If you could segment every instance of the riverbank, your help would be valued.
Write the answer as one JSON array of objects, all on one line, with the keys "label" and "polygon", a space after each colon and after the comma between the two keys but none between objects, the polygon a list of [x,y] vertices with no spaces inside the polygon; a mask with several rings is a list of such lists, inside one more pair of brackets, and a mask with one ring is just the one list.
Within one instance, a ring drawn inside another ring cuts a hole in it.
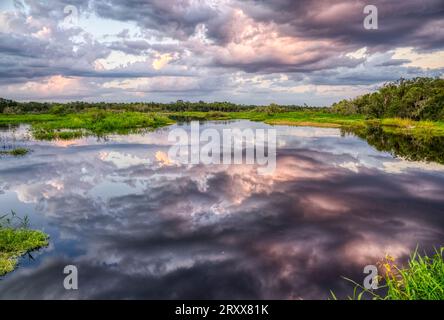
[{"label": "riverbank", "polygon": [[166,115],[173,119],[194,120],[229,120],[244,119],[254,121],[259,121],[274,125],[310,126],[317,127],[344,128],[364,128],[368,126],[381,126],[384,130],[393,133],[417,135],[444,136],[444,122],[420,121],[415,121],[407,119],[394,118],[374,119],[367,119],[361,115],[344,115],[320,111],[297,111],[293,112],[271,113],[250,111],[248,112],[194,112],[170,113]]},{"label": "riverbank", "polygon": [[90,135],[95,135],[100,136],[113,133],[125,134],[144,129],[153,129],[174,123],[174,121],[160,114],[132,112],[121,112],[98,110],[91,110],[81,113],[56,115],[50,114],[31,114],[9,115],[0,115],[0,125],[17,125],[22,123],[31,124],[33,138],[40,140],[53,140],[57,139],[68,140]]},{"label": "riverbank", "polygon": [[272,113],[252,111],[242,112],[219,112],[215,111],[205,112],[173,112],[151,113],[90,110],[82,113],[57,115],[51,114],[20,114],[14,115],[0,114],[0,125],[15,125],[26,122],[32,126],[32,134],[36,139],[43,140],[63,139],[67,140],[89,135],[103,135],[115,133],[122,134],[153,129],[172,124],[178,121],[201,120],[234,120],[241,119],[264,122],[268,124],[280,125],[309,126],[339,128],[363,128],[367,126],[381,126],[385,131],[393,133],[420,136],[444,136],[444,122],[416,121],[405,119],[394,118],[376,119],[367,119],[361,115],[343,115],[320,111],[303,111]]}]

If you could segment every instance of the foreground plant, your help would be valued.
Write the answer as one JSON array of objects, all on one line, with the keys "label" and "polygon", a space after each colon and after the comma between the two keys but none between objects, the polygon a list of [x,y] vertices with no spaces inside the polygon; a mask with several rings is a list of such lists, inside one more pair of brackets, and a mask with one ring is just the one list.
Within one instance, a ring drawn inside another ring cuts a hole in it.
[{"label": "foreground plant", "polygon": [[0,276],[12,271],[16,268],[19,258],[25,254],[48,245],[48,235],[40,231],[29,229],[29,220],[27,216],[23,218],[18,217],[14,211],[9,214],[0,216]]},{"label": "foreground plant", "polygon": [[29,151],[28,149],[24,148],[16,148],[11,150],[5,151],[0,151],[0,155],[7,155],[18,156],[22,156],[26,155]]},{"label": "foreground plant", "polygon": [[[439,249],[435,249],[435,253],[431,256],[419,254],[417,248],[411,256],[406,267],[398,266],[394,258],[386,255],[385,259],[378,263],[379,267],[383,274],[379,276],[379,282],[381,285],[378,290],[386,291],[385,295],[378,294],[373,290],[369,290],[352,280],[344,277],[344,279],[354,284],[355,286],[353,293],[348,299],[353,300],[360,300],[365,297],[369,297],[375,300],[444,300],[444,260],[443,260],[444,246]],[[331,292],[333,298],[338,299],[332,291]]]}]

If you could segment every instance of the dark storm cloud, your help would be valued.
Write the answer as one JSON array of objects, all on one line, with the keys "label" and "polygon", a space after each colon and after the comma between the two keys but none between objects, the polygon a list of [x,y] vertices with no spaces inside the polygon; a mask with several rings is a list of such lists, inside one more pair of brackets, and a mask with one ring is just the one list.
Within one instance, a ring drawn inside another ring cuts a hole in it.
[{"label": "dark storm cloud", "polygon": [[332,51],[328,52],[320,52],[310,59],[303,59],[294,63],[290,63],[267,57],[256,62],[239,62],[231,60],[227,61],[223,59],[219,58],[214,59],[214,66],[231,68],[235,69],[240,69],[248,73],[257,73],[261,72],[268,73],[278,73],[283,72],[309,74],[315,71],[333,69],[339,67],[344,67],[353,68],[360,64],[364,60],[357,60],[359,59],[352,60],[347,58],[337,57],[333,56]]},{"label": "dark storm cloud", "polygon": [[104,79],[121,78],[155,77],[163,75],[170,76],[184,76],[183,72],[174,71],[134,70],[122,69],[97,71],[91,68],[90,64],[97,59],[106,57],[111,52],[110,49],[119,49],[131,53],[140,53],[140,51],[149,48],[144,41],[131,42],[131,41],[113,44],[108,47],[97,42],[86,43],[85,46],[76,51],[73,51],[73,44],[67,43],[62,38],[60,42],[51,42],[31,37],[19,35],[0,33],[0,64],[4,66],[0,70],[0,82],[10,83],[31,80],[56,75],[62,75],[71,77],[104,78]]},{"label": "dark storm cloud", "polygon": [[45,51],[45,45],[39,41],[27,38],[14,35],[10,35],[2,33],[0,33],[0,52],[4,55],[12,55],[16,58],[24,58],[22,57],[31,58],[37,58],[41,56]]},{"label": "dark storm cloud", "polygon": [[444,69],[430,70],[424,70],[420,68],[416,68],[412,67],[408,68],[396,68],[397,64],[393,65],[390,63],[382,63],[381,65],[364,67],[357,69],[321,70],[312,72],[311,74],[307,76],[309,83],[317,84],[342,85],[360,85],[377,84],[391,81],[395,81],[401,78],[412,78],[417,76],[434,77],[439,77],[444,71]]},{"label": "dark storm cloud", "polygon": [[[336,39],[340,41],[354,44],[358,46],[393,48],[397,46],[412,46],[422,49],[435,49],[444,47],[444,3],[440,0],[426,0],[422,1],[410,0],[403,1],[377,0],[370,2],[361,0],[357,1],[335,0],[303,0],[299,1],[285,0],[270,1],[250,0],[243,3],[242,7],[254,18],[260,21],[272,21],[283,27],[282,31],[290,34],[312,38],[321,38]],[[363,18],[367,15],[363,14],[363,8],[370,3],[378,8],[379,30],[366,30],[363,26]]]},{"label": "dark storm cloud", "polygon": [[[231,59],[215,56],[215,65],[240,69],[249,72],[295,72],[309,75],[314,71],[345,67],[352,68],[353,64],[358,65],[359,61],[351,61],[345,57],[341,58],[345,53],[366,47],[369,53],[383,52],[401,47],[413,47],[416,51],[442,49],[444,45],[444,3],[438,0],[416,1],[412,0],[399,2],[381,0],[372,2],[378,8],[379,26],[378,30],[366,30],[363,25],[364,16],[363,9],[368,3],[364,1],[299,1],[283,0],[281,1],[257,1],[239,2],[239,6],[256,22],[272,23],[281,36],[295,37],[294,42],[307,41],[328,41],[330,44],[315,45],[312,50],[300,48],[310,58],[281,60],[276,56],[269,56],[269,51],[262,51],[258,45],[257,53],[261,58],[252,58],[243,62],[235,58]],[[216,40],[236,39],[237,34],[230,29],[218,28],[218,35],[209,33],[210,37],[216,37]],[[286,44],[276,43],[276,49],[284,55],[293,53],[285,50]],[[376,83],[373,78],[368,76],[364,83]],[[397,73],[402,73],[406,69],[401,67]],[[370,72],[378,73],[377,69]],[[388,65],[395,65],[388,61]]]},{"label": "dark storm cloud", "polygon": [[[366,30],[363,26],[364,15],[362,10],[368,3],[364,1],[346,1],[342,0],[324,1],[307,1],[277,0],[279,1],[229,1],[229,6],[219,7],[210,7],[205,2],[185,1],[132,1],[128,2],[96,1],[93,6],[97,13],[105,17],[125,21],[133,21],[144,27],[160,31],[169,36],[183,38],[192,35],[199,24],[205,24],[208,36],[222,46],[236,38],[238,29],[245,26],[235,24],[237,16],[232,11],[237,8],[242,8],[245,13],[257,22],[271,22],[275,24],[282,35],[293,36],[311,40],[327,39],[334,42],[334,48],[330,48],[331,52],[325,52],[316,60],[332,60],[328,67],[344,65],[339,61],[334,61],[332,58],[342,53],[344,49],[352,50],[365,46],[371,51],[392,49],[400,46],[412,46],[418,49],[438,49],[444,47],[444,4],[439,0],[427,0],[419,2],[412,0],[398,2],[383,0],[371,2],[379,9],[379,30]],[[224,64],[250,72],[264,71],[269,72],[287,71],[292,72],[309,72],[318,68],[324,68],[328,66],[315,64],[316,61],[301,61],[305,68],[296,64],[287,65],[264,58],[263,62],[255,62],[243,64],[235,61]],[[220,61],[216,59],[216,64],[225,65]]]},{"label": "dark storm cloud", "polygon": [[138,0],[123,1],[113,0],[106,0],[104,1],[92,1],[91,5],[93,9],[99,16],[115,20],[126,21],[133,21],[144,28],[165,32],[172,37],[185,38],[193,34],[197,25],[203,23],[208,23],[211,19],[216,18],[218,14],[215,8],[213,8],[204,1],[199,1],[187,0],[183,1],[165,0],[154,0],[150,1]]},{"label": "dark storm cloud", "polygon": [[[106,0],[15,0],[15,11],[1,12],[0,49],[0,86],[12,85],[4,90],[9,97],[28,100],[34,97],[46,99],[52,90],[38,90],[25,94],[19,84],[32,81],[31,87],[39,88],[34,84],[56,76],[85,78],[85,87],[72,95],[84,98],[93,96],[119,99],[124,95],[153,93],[152,97],[160,97],[169,100],[178,93],[194,98],[200,95],[215,100],[214,96],[232,100],[234,89],[247,104],[257,92],[272,99],[284,94],[286,102],[293,100],[291,88],[303,85],[373,85],[403,77],[428,76],[442,76],[443,70],[433,65],[430,71],[428,64],[409,66],[410,59],[421,59],[411,55],[403,58],[393,57],[395,49],[411,47],[413,53],[433,53],[437,56],[444,47],[444,5],[441,0],[407,1],[376,0],[372,2],[379,10],[379,30],[365,30],[363,26],[365,1],[328,0],[300,1],[283,0],[271,1],[247,0],[212,1],[182,0],[132,0],[128,1]],[[162,79],[152,85],[128,85],[124,90],[115,85],[110,92],[103,83],[141,78],[154,78],[158,77],[198,76],[200,80],[178,86]],[[274,83],[270,87],[244,80],[248,77],[274,75],[285,72],[291,81]],[[63,24],[66,17],[64,10],[69,4],[76,8],[84,22],[67,28]],[[111,59],[110,70],[101,70],[101,62]],[[348,55],[365,47],[367,51],[362,55]],[[158,59],[164,59],[157,69],[152,64]],[[373,55],[382,55],[378,61],[372,60]],[[220,80],[215,82],[214,75],[218,75]],[[72,96],[59,93],[59,97]]]},{"label": "dark storm cloud", "polygon": [[204,1],[176,1],[172,0],[164,1],[145,1],[137,0],[121,2],[122,1],[91,1],[91,6],[100,16],[123,21],[133,21],[146,28],[162,31],[172,36],[189,36],[195,32],[195,28],[200,24],[204,24],[209,28],[208,33],[211,39],[224,43],[235,36],[235,30],[229,27],[233,16],[230,9],[241,8],[256,21],[274,22],[279,26],[282,33],[314,39],[321,38],[336,39],[341,42],[353,44],[357,46],[380,46],[393,48],[398,45],[407,46],[413,46],[423,49],[443,48],[444,4],[439,0],[431,0],[417,1],[413,0],[401,1],[377,0],[371,3],[378,8],[380,29],[376,30],[365,30],[363,26],[364,17],[363,8],[370,3],[362,0],[358,1],[332,0],[304,0],[298,1],[288,0],[266,1],[257,0],[243,1],[231,1],[228,6],[218,5],[217,1],[213,7]]},{"label": "dark storm cloud", "polygon": [[409,60],[405,59],[392,59],[392,60],[384,62],[381,63],[376,66],[380,66],[383,67],[392,66],[397,66],[410,62]]}]

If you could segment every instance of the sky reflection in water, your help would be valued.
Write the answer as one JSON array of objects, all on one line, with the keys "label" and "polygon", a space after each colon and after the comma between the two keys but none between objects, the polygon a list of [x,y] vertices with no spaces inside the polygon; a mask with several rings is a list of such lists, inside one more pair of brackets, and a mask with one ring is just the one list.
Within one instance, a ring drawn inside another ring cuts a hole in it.
[{"label": "sky reflection in water", "polygon": [[[169,127],[145,135],[111,136],[106,142],[91,138],[68,142],[19,142],[30,146],[34,151],[24,158],[0,158],[0,206],[2,213],[12,209],[22,214],[29,214],[33,228],[42,228],[51,235],[51,246],[33,255],[36,260],[23,259],[20,268],[0,280],[0,298],[149,298],[153,299],[168,298],[209,299],[216,298],[326,299],[331,288],[339,295],[350,293],[352,288],[340,275],[363,280],[362,268],[389,253],[402,259],[419,244],[427,249],[444,244],[444,166],[395,159],[387,153],[378,152],[361,139],[353,136],[342,137],[338,129],[305,128],[278,126],[277,170],[270,176],[257,176],[255,168],[246,165],[182,166],[171,165],[165,156],[169,147],[167,139]],[[79,291],[66,291],[63,287],[63,266],[75,264],[79,271]],[[206,123],[202,127],[212,127],[220,130],[229,126],[263,128],[268,125],[246,121],[229,123]],[[3,138],[10,139],[11,132],[2,132]]]}]

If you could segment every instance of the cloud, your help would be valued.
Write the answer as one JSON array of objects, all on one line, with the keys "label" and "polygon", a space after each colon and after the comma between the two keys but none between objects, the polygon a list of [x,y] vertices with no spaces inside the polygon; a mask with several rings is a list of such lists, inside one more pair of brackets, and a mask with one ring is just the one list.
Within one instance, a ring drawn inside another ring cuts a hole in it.
[{"label": "cloud", "polygon": [[416,67],[423,69],[444,69],[444,50],[442,50],[426,53],[415,52],[414,47],[408,47],[406,48],[398,48],[394,51],[393,58],[398,59],[405,61],[405,66]]},{"label": "cloud", "polygon": [[155,70],[159,70],[165,67],[173,58],[170,54],[167,53],[167,54],[160,55],[158,58],[153,61],[152,65]]},{"label": "cloud", "polygon": [[94,61],[94,69],[98,71],[118,69],[124,68],[131,64],[138,62],[144,62],[146,59],[146,57],[137,55],[127,54],[120,51],[112,51],[106,58],[98,59]]},{"label": "cloud", "polygon": [[51,76],[45,79],[37,81],[29,81],[18,84],[7,85],[4,89],[4,94],[9,95],[15,95],[23,99],[30,99],[34,98],[40,100],[59,98],[74,99],[77,97],[85,97],[89,96],[90,92],[87,85],[78,77],[67,77],[59,75]]},{"label": "cloud", "polygon": [[[378,9],[379,29],[370,31],[363,28],[363,9],[368,3],[362,0],[352,2],[343,0],[304,0],[300,1],[282,0],[267,2],[256,0],[245,1],[243,8],[254,18],[260,21],[272,21],[282,26],[282,30],[288,34],[301,35],[311,38],[326,38],[349,43],[357,47],[368,46],[372,49],[390,48],[401,45],[406,46],[413,45],[418,48],[423,49],[437,48],[442,47],[442,32],[432,33],[430,29],[442,30],[444,8],[440,0],[427,0],[420,3],[413,0],[398,2],[386,0],[377,0],[372,2]],[[421,36],[424,32],[429,35],[425,39]]]},{"label": "cloud", "polygon": [[[17,2],[15,8],[11,0],[10,5],[4,7],[0,13],[0,88],[8,94],[8,98],[31,99],[40,97],[21,94],[28,82],[47,82],[55,76],[84,79],[90,92],[54,96],[53,99],[74,99],[134,101],[139,99],[165,101],[177,98],[216,100],[230,100],[243,103],[273,102],[323,105],[336,101],[338,96],[346,98],[374,89],[378,85],[387,81],[418,76],[443,76],[444,10],[440,0],[406,1],[398,2],[379,0],[372,2],[379,10],[379,30],[366,30],[363,26],[365,1],[327,0],[278,1],[241,0],[157,0],[151,1],[79,0],[71,1],[57,0]],[[144,85],[142,91],[128,93],[116,86],[110,87],[109,83],[136,82],[174,84],[181,78],[196,77],[200,80],[180,80],[179,90],[158,85]],[[73,4],[79,14],[78,21],[66,26],[64,8]],[[331,97],[320,86],[327,86],[339,94]],[[15,92],[4,88],[17,83]],[[168,95],[169,91],[182,93]]]},{"label": "cloud", "polygon": [[202,23],[206,23],[217,15],[217,2],[210,1],[188,0],[183,1],[167,0],[155,0],[151,1],[135,0],[124,2],[114,0],[109,1],[93,1],[92,5],[93,9],[99,16],[110,19],[124,21],[134,21],[141,27],[145,29],[159,31],[160,33],[165,32],[169,36],[185,39],[189,36],[194,33],[196,26]]}]

